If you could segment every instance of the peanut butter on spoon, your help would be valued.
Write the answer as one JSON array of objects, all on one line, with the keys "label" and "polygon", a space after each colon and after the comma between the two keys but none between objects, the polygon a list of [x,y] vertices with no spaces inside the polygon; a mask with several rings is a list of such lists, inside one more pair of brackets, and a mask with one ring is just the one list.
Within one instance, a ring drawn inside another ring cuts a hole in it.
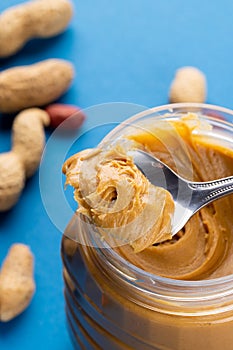
[{"label": "peanut butter on spoon", "polygon": [[74,187],[74,196],[79,205],[78,212],[87,216],[97,227],[101,235],[108,242],[111,237],[117,245],[122,245],[129,244],[133,248],[134,252],[139,252],[150,246],[161,241],[171,239],[171,222],[174,210],[174,203],[171,194],[163,188],[152,185],[149,181],[134,164],[131,157],[127,156],[126,152],[122,146],[118,145],[106,150],[101,149],[85,150],[73,156],[66,161],[63,167],[63,171],[66,176],[66,183]]}]

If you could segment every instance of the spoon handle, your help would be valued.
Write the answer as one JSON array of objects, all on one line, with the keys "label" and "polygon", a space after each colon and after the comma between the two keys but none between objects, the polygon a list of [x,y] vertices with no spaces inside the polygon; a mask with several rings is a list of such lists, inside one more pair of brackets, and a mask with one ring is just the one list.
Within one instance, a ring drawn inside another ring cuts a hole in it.
[{"label": "spoon handle", "polygon": [[233,176],[229,176],[229,177],[222,178],[218,180],[216,180],[205,182],[191,182],[189,183],[189,187],[193,192],[192,197],[192,201],[194,208],[196,204],[196,207],[195,212],[207,204],[217,199],[229,194],[233,193]]}]

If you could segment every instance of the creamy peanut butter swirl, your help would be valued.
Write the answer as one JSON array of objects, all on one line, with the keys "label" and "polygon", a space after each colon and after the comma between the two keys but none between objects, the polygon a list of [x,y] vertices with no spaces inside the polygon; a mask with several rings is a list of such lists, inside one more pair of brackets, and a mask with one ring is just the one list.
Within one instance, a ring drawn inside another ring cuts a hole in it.
[{"label": "creamy peanut butter swirl", "polygon": [[64,165],[63,170],[67,178],[65,182],[75,188],[74,196],[79,205],[78,212],[88,216],[95,224],[98,228],[101,234],[108,242],[111,237],[113,242],[118,245],[129,243],[135,252],[141,251],[154,244],[171,238],[171,222],[174,209],[174,203],[172,197],[169,192],[159,187],[152,185],[142,173],[134,164],[132,160],[121,146],[118,145],[107,150],[100,149],[86,150],[81,152],[68,159]]}]

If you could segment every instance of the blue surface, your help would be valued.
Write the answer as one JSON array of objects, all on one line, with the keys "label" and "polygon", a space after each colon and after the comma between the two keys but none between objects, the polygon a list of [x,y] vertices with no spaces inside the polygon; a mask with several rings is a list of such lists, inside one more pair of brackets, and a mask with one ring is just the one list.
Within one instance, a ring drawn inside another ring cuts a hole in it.
[{"label": "blue surface", "polygon": [[[67,31],[56,38],[31,42],[16,56],[0,61],[0,69],[25,64],[29,64],[43,59],[55,57],[69,59],[74,63],[77,73],[73,86],[60,101],[78,105],[83,108],[107,102],[128,102],[151,107],[168,103],[168,89],[176,69],[184,65],[194,65],[203,70],[207,76],[208,86],[208,97],[207,102],[233,108],[233,67],[232,63],[233,51],[232,39],[233,35],[232,13],[233,9],[233,0],[212,1],[194,0],[185,1],[177,0],[156,1],[152,0],[81,0],[74,3],[75,15]],[[0,214],[0,262],[4,258],[10,245],[15,242],[24,242],[30,246],[36,258],[35,273],[37,291],[29,308],[21,315],[9,323],[0,324],[0,350],[30,349],[57,350],[72,349],[65,323],[63,293],[62,270],[60,255],[60,246],[61,234],[48,217],[41,200],[39,185],[39,176],[37,172],[28,182],[19,203],[8,213]],[[78,148],[94,146],[109,129],[97,130],[84,134]],[[0,152],[7,151],[10,146],[10,128],[1,126],[0,135]],[[0,11],[12,5],[22,2],[14,0],[0,0]],[[100,115],[99,120],[89,119],[84,129],[103,122]],[[109,115],[109,122],[116,122],[112,120]],[[47,137],[51,136],[47,131]]]}]

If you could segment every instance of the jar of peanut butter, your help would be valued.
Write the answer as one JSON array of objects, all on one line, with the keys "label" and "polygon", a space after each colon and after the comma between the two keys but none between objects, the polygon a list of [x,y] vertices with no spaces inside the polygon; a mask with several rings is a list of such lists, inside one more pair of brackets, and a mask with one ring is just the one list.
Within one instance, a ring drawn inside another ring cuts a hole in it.
[{"label": "jar of peanut butter", "polygon": [[[88,349],[120,350],[125,349],[150,350],[232,350],[233,345],[233,195],[228,195],[212,203],[195,214],[178,234],[171,239],[151,245],[136,253],[130,242],[111,245],[103,238],[98,227],[84,211],[75,213],[62,238],[62,254],[64,273],[66,309],[69,330],[76,349]],[[195,181],[205,181],[233,175],[233,125],[223,120],[233,118],[233,112],[220,107],[192,104],[175,104],[152,109],[142,113],[126,121],[111,132],[104,140],[102,145],[116,139],[123,138],[140,144],[142,148],[151,152],[183,176]]]}]

